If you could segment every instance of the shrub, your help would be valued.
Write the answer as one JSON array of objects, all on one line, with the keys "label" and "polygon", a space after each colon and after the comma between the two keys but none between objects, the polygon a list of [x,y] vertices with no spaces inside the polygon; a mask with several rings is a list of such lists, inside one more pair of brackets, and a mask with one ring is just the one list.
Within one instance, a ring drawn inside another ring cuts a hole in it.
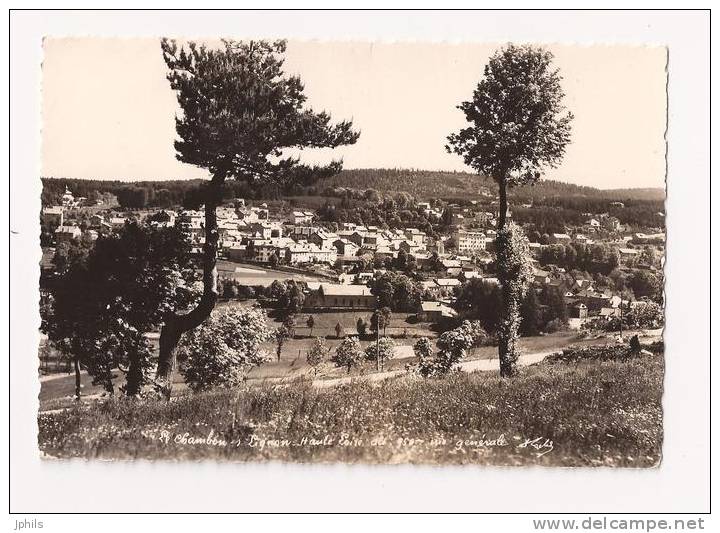
[{"label": "shrub", "polygon": [[306,360],[308,364],[313,370],[316,375],[320,364],[327,358],[329,351],[322,338],[316,338],[306,355]]},{"label": "shrub", "polygon": [[383,337],[376,343],[372,343],[366,348],[365,352],[366,360],[375,361],[380,357],[381,362],[394,357],[395,342],[391,339],[387,337]]},{"label": "shrub", "polygon": [[415,345],[414,350],[419,359],[417,370],[423,377],[447,375],[465,356],[467,350],[473,347],[482,345],[487,339],[487,334],[479,321],[464,321],[458,328],[444,333],[439,338],[437,344],[439,351],[432,359],[432,349],[428,340],[424,338],[419,340]]},{"label": "shrub", "polygon": [[657,328],[663,326],[664,316],[662,306],[652,301],[638,302],[633,305],[630,310],[625,313],[623,318],[627,326],[633,328]]},{"label": "shrub", "polygon": [[338,346],[331,360],[338,366],[347,368],[348,374],[352,368],[358,366],[362,362],[363,356],[363,352],[360,344],[357,338],[353,337],[346,337]]},{"label": "shrub", "polygon": [[179,346],[180,371],[189,387],[196,392],[220,386],[233,386],[241,382],[249,369],[266,361],[269,356],[260,348],[261,343],[271,340],[274,333],[268,328],[263,311],[247,308],[231,308],[213,312],[210,318],[200,326],[186,333],[183,337]]},{"label": "shrub", "polygon": [[[545,358],[543,362],[550,364],[561,363],[577,363],[583,361],[624,361],[630,358],[642,355],[642,346],[634,336],[628,344],[612,344],[592,346],[582,346],[570,347],[559,353],[553,354]],[[663,353],[662,342],[647,346],[654,355],[660,355]]]},{"label": "shrub", "polygon": [[554,333],[560,331],[564,331],[567,326],[561,319],[557,318],[548,322],[544,330],[548,333]]}]

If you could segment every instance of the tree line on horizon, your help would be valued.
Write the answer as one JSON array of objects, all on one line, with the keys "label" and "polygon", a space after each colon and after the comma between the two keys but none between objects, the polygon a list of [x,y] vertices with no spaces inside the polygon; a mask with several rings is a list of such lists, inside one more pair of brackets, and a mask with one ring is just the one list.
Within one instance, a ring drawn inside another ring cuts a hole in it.
[{"label": "tree line on horizon", "polygon": [[[224,184],[226,198],[243,198],[251,200],[276,199],[284,195],[293,196],[325,196],[334,189],[347,189],[361,191],[373,190],[382,193],[405,191],[420,199],[441,198],[465,203],[474,198],[487,199],[491,196],[480,197],[480,190],[489,195],[496,195],[497,186],[488,178],[465,172],[450,172],[404,169],[389,169],[369,168],[365,169],[343,169],[331,176],[322,178],[315,185],[289,184],[285,187],[256,187],[242,181],[229,181]],[[164,208],[182,205],[188,192],[199,187],[205,180],[200,179],[172,180],[148,180],[136,181],[43,177],[42,206],[58,205],[67,186],[76,197],[97,198],[99,194],[111,194],[117,197],[120,205],[124,207],[157,207]],[[664,202],[665,192],[662,188],[616,189],[603,189],[550,180],[545,180],[529,186],[518,186],[510,192],[509,197],[519,203],[538,201],[550,206],[560,203],[571,203],[579,207],[583,203],[587,203],[589,207],[598,202],[620,201],[625,202]]]}]

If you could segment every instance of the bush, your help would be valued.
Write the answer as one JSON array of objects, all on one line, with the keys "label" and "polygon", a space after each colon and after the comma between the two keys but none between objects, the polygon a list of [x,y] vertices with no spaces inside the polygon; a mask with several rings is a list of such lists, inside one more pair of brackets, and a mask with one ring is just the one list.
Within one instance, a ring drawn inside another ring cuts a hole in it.
[{"label": "bush", "polygon": [[391,339],[387,337],[382,337],[378,343],[373,343],[369,344],[365,351],[366,360],[367,359],[371,361],[376,361],[379,354],[381,361],[384,361],[392,358],[395,354],[395,342]]},{"label": "bush", "polygon": [[248,370],[268,360],[268,354],[260,348],[261,343],[271,340],[274,334],[267,326],[264,311],[247,308],[230,308],[215,312],[200,326],[188,332],[184,335],[178,348],[178,359],[181,360],[180,371],[189,387],[196,392],[220,386],[233,386],[242,382]]},{"label": "bush", "polygon": [[444,333],[440,337],[437,342],[439,350],[432,358],[432,348],[427,338],[421,338],[414,347],[415,353],[419,360],[416,370],[424,377],[447,375],[464,357],[468,349],[483,345],[487,340],[487,334],[479,321],[464,321],[458,328]]},{"label": "bush", "polygon": [[348,374],[352,368],[360,365],[363,358],[363,352],[360,344],[357,338],[353,337],[346,337],[338,346],[331,360],[339,367],[346,367]]},{"label": "bush", "polygon": [[567,324],[560,319],[556,318],[548,322],[545,328],[545,333],[553,333],[567,329]]},{"label": "bush", "polygon": [[320,365],[327,358],[329,351],[322,338],[316,338],[306,355],[306,360],[308,364],[313,370],[316,375]]},{"label": "bush", "polygon": [[[590,346],[571,347],[566,349],[559,353],[553,354],[545,358],[543,363],[553,364],[558,363],[577,363],[583,361],[622,361],[641,355],[642,345],[638,342],[636,343],[631,339],[629,344],[613,344]],[[658,349],[656,345],[650,345],[654,348],[650,351],[655,355],[662,355],[663,351],[662,348]]]},{"label": "bush", "polygon": [[658,328],[662,326],[664,321],[664,314],[662,306],[652,301],[645,302],[637,302],[623,316],[624,321],[629,328]]}]

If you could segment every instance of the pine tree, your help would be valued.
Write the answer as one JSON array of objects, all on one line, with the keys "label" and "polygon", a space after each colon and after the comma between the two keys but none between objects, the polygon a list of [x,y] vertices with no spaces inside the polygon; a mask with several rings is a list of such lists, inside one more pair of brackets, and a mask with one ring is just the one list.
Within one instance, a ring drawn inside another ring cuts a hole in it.
[{"label": "pine tree", "polygon": [[342,167],[338,161],[326,166],[309,166],[301,164],[297,158],[282,155],[285,148],[331,148],[354,143],[359,135],[346,120],[332,126],[328,113],[317,113],[304,107],[306,98],[300,77],[287,75],[282,71],[286,41],[224,41],[220,47],[212,48],[192,42],[180,47],[174,40],[162,39],[161,46],[164,60],[168,68],[167,78],[176,94],[182,112],[176,117],[177,139],[174,146],[180,161],[207,169],[212,177],[195,195],[196,206],[204,205],[205,219],[205,243],[203,249],[203,294],[197,306],[188,313],[167,313],[161,333],[157,380],[166,397],[170,397],[176,347],[183,333],[195,328],[208,318],[216,303],[218,296],[216,267],[219,235],[217,224],[216,208],[222,200],[223,187],[226,181],[233,179],[259,186],[281,190],[293,184],[308,184],[321,177],[335,174]]}]

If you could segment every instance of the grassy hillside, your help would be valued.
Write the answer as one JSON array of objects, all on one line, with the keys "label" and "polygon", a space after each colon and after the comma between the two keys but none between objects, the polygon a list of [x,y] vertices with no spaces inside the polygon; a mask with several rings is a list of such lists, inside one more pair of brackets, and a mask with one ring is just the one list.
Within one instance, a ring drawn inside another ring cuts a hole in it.
[{"label": "grassy hillside", "polygon": [[515,465],[609,466],[646,467],[660,463],[662,434],[662,354],[629,360],[542,363],[523,369],[521,375],[509,381],[491,373],[459,373],[443,379],[422,379],[411,375],[375,383],[360,381],[321,390],[302,380],[285,386],[268,386],[180,396],[171,403],[118,399],[39,416],[39,447],[46,454],[59,457],[185,459],[227,459],[237,461],[277,460],[311,462],[356,462]]}]

